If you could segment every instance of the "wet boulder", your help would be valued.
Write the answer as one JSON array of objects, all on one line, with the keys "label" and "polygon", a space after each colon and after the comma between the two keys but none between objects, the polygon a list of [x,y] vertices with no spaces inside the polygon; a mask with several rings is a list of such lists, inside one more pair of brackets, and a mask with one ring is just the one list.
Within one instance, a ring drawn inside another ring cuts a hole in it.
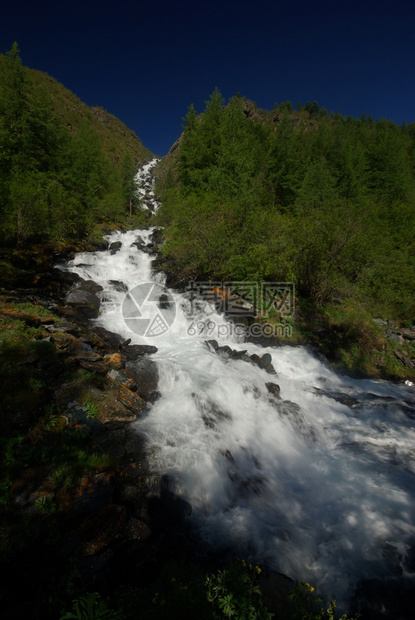
[{"label": "wet boulder", "polygon": [[103,287],[92,280],[84,280],[86,281],[82,281],[78,284],[77,289],[85,291],[94,294],[103,290]]},{"label": "wet boulder", "polygon": [[109,247],[109,252],[110,250],[111,255],[113,255],[118,252],[121,248],[122,247],[122,243],[119,241],[115,242],[112,242]]},{"label": "wet boulder", "polygon": [[99,314],[100,304],[99,298],[93,293],[78,289],[70,291],[66,298],[66,305],[72,309],[75,315],[78,315],[83,318],[97,318]]},{"label": "wet boulder", "polygon": [[157,390],[159,378],[158,368],[155,362],[147,358],[144,358],[140,360],[126,362],[125,367],[125,375],[133,381],[137,387],[137,392],[142,399],[149,402],[154,402],[160,396]]},{"label": "wet boulder", "polygon": [[269,382],[265,384],[268,391],[272,396],[279,398],[280,396],[280,386],[277,384],[270,382]]},{"label": "wet boulder", "polygon": [[158,349],[154,346],[150,345],[131,345],[125,343],[121,345],[120,349],[129,361],[132,361],[145,355],[156,353]]}]

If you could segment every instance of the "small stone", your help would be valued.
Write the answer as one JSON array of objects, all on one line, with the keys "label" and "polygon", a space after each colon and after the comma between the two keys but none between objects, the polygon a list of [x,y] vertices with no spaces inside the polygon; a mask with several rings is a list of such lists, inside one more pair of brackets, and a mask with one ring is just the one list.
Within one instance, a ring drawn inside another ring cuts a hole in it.
[{"label": "small stone", "polygon": [[205,341],[205,343],[208,348],[212,353],[217,352],[217,351],[219,348],[218,342],[215,340],[207,340],[209,341]]},{"label": "small stone", "polygon": [[272,364],[272,358],[270,354],[269,353],[265,353],[260,359],[258,363],[258,366],[262,369],[263,369],[267,370]]},{"label": "small stone", "polygon": [[269,382],[265,384],[268,391],[274,396],[279,397],[280,395],[280,386],[277,384],[270,382]]},{"label": "small stone", "polygon": [[80,361],[80,366],[86,369],[99,374],[106,374],[108,371],[108,365],[104,362],[99,361],[93,362],[83,360]]},{"label": "small stone", "polygon": [[113,255],[118,252],[121,248],[122,246],[122,242],[118,241],[119,242],[114,242],[110,244],[109,249],[109,250],[112,256]]}]

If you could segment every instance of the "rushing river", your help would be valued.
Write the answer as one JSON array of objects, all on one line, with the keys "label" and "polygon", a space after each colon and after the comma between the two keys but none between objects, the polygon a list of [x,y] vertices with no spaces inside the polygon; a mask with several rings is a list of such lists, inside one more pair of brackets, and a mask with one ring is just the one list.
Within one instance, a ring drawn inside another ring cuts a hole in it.
[{"label": "rushing river", "polygon": [[[126,290],[144,292],[155,282],[160,291],[164,277],[151,271],[152,256],[139,248],[148,245],[152,230],[115,232],[107,239],[123,244],[115,254],[105,251],[77,255],[67,268],[104,286],[99,324],[136,342],[156,345],[159,351],[151,357],[158,363],[160,397],[136,425],[151,447],[153,469],[170,475],[176,485],[176,492],[192,505],[191,521],[204,541],[216,549],[233,549],[243,558],[260,565],[266,565],[289,576],[308,580],[327,596],[347,605],[359,581],[377,579],[410,580],[414,577],[415,507],[415,388],[378,381],[352,379],[337,374],[303,347],[260,347],[253,343],[240,343],[223,317],[210,305],[200,304],[197,325],[209,320],[209,334],[193,329],[194,319],[189,318],[189,299],[173,291],[168,292],[165,332],[160,335],[139,335],[131,319],[145,316],[143,296],[126,302]],[[219,355],[206,347],[205,340],[216,337],[220,345],[229,344],[233,350],[247,350],[248,355],[270,353],[277,376],[243,360]],[[265,384],[275,382],[281,387],[280,400],[272,395]],[[144,282],[148,288],[136,287]]]}]

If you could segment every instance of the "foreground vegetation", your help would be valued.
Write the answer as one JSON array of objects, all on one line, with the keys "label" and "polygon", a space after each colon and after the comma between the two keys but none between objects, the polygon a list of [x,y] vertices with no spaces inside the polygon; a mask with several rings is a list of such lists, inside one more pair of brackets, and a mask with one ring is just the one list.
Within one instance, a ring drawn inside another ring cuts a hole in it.
[{"label": "foreground vegetation", "polygon": [[[335,602],[323,603],[309,584],[295,583],[283,576],[264,575],[261,568],[240,560],[223,565],[195,559],[192,553],[171,545],[166,535],[166,550],[159,546],[160,532],[155,532],[148,546],[134,548],[139,560],[125,563],[102,576],[98,559],[105,556],[105,537],[111,534],[110,505],[102,509],[91,500],[90,510],[83,512],[90,483],[125,475],[114,457],[97,447],[90,430],[98,423],[100,405],[91,401],[91,394],[104,387],[104,377],[78,366],[62,347],[70,338],[65,330],[65,322],[42,305],[0,298],[0,383],[9,387],[0,393],[0,565],[5,576],[0,591],[3,612],[9,617],[52,618],[87,620],[112,619],[209,618],[327,620],[334,619]],[[83,406],[74,423],[68,423],[68,403],[55,395],[72,384],[77,386],[78,400]],[[104,546],[101,554],[91,555],[84,541],[89,529],[95,544]],[[53,339],[49,339],[47,328],[52,326]],[[85,571],[85,560],[93,576]],[[101,523],[98,516],[108,515]]]},{"label": "foreground vegetation", "polygon": [[135,188],[134,177],[139,163],[151,157],[151,153],[145,149],[138,138],[119,121],[99,107],[91,109],[49,76],[23,67],[16,42],[10,51],[0,58],[0,244],[23,247],[34,242],[59,242],[84,238],[97,223],[120,219],[138,204]]}]

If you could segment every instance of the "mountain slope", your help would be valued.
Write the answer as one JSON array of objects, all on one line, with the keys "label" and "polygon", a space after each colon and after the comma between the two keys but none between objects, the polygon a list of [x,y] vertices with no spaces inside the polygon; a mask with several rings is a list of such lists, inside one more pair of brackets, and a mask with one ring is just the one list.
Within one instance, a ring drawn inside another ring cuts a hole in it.
[{"label": "mountain slope", "polygon": [[121,164],[122,154],[129,153],[135,165],[151,158],[152,154],[142,143],[135,133],[124,125],[121,121],[101,107],[89,107],[74,94],[51,76],[40,71],[29,69],[30,75],[35,87],[45,87],[52,97],[54,114],[70,131],[76,133],[79,129],[81,123],[86,120],[99,138],[103,150],[115,164]]},{"label": "mountain slope", "polygon": [[135,134],[120,121],[101,108],[90,108],[61,84],[46,74],[23,66],[20,58],[18,46],[14,44],[9,52],[0,58],[0,238],[2,244],[23,246],[34,241],[58,241],[83,238],[93,230],[96,223],[118,220],[130,212],[131,205],[138,204],[134,179],[138,164],[153,157]]}]

